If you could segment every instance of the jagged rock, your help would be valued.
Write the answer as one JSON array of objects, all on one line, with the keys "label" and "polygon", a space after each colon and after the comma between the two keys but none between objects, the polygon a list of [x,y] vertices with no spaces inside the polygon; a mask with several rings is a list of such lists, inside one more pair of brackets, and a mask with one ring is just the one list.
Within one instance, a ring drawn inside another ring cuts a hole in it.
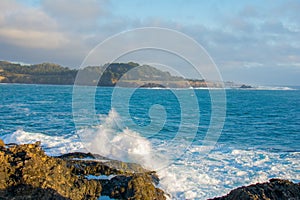
[{"label": "jagged rock", "polygon": [[62,196],[55,191],[55,190],[47,188],[48,189],[38,188],[34,188],[34,187],[30,185],[26,185],[20,184],[20,185],[7,188],[4,190],[0,190],[0,199],[11,200],[11,199],[18,200],[22,200],[45,199],[65,200],[69,200],[71,199]]},{"label": "jagged rock", "polygon": [[4,142],[0,139],[0,147],[1,147],[5,146]]},{"label": "jagged rock", "polygon": [[[144,169],[141,165],[133,163],[126,163],[119,161],[108,159],[102,156],[94,154],[86,153],[88,154],[76,152],[59,156],[64,159],[65,159],[69,166],[73,169],[73,173],[83,175],[92,175],[96,176],[103,175],[109,176],[110,175],[116,175],[109,180],[100,180],[102,187],[102,191],[101,195],[108,196],[112,198],[119,199],[137,199],[145,200],[149,199],[153,200],[158,199],[156,200],[166,199],[164,193],[161,189],[154,187],[159,183],[159,179],[155,172]],[[77,158],[84,159],[84,162],[83,162]],[[96,159],[104,161],[102,162],[96,161],[98,160]]]},{"label": "jagged rock", "polygon": [[135,199],[148,200],[161,199],[165,199],[164,193],[161,189],[157,188],[156,189],[152,183],[153,179],[151,175],[149,174],[141,173],[139,174],[135,174],[132,176],[117,176],[113,178],[110,180],[103,180],[101,181],[103,189],[103,195],[110,196],[111,198],[120,199]]},{"label": "jagged rock", "polygon": [[300,200],[300,183],[296,184],[287,180],[275,179],[270,179],[270,181],[268,182],[263,183],[259,183],[247,186],[240,187],[231,191],[228,195],[221,197],[214,198],[213,200]]},{"label": "jagged rock", "polygon": [[[20,195],[27,196],[29,200],[32,192],[32,196],[41,195],[53,190],[57,193],[49,192],[54,195],[60,195],[63,197],[71,199],[97,199],[101,193],[101,184],[94,180],[88,180],[83,177],[78,176],[72,173],[72,169],[67,166],[67,162],[61,159],[47,156],[41,148],[39,143],[34,143],[36,144],[13,145],[7,148],[2,147],[0,153],[0,184],[1,196],[12,197]],[[25,191],[28,195],[24,195]],[[32,197],[31,199],[36,199]],[[16,192],[9,192],[14,191]]]},{"label": "jagged rock", "polygon": [[65,154],[57,157],[63,159],[67,162],[70,167],[74,167],[74,173],[79,174],[88,175],[86,174],[98,175],[102,174],[104,175],[119,174],[121,175],[126,174],[131,175],[135,173],[147,173],[151,171],[144,169],[141,165],[134,163],[127,163],[115,160],[112,160],[102,156],[96,154],[76,152],[74,153]]},{"label": "jagged rock", "polygon": [[[46,155],[39,143],[18,145],[14,144],[2,145],[0,140],[0,199],[70,199],[74,200],[85,199],[97,199],[101,194],[121,199],[165,199],[163,191],[155,187],[153,183],[158,183],[159,180],[155,172],[149,171],[134,163],[126,163],[108,159],[104,157],[87,153],[72,153],[63,155],[59,157],[51,157]],[[88,174],[96,176],[103,175],[113,175],[112,179],[103,180],[95,178],[87,178]]]}]

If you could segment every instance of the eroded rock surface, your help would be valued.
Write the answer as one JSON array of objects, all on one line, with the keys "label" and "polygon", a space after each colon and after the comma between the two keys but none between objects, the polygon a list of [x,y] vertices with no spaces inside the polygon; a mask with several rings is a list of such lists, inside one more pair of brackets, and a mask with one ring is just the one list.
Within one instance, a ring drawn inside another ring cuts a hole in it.
[{"label": "eroded rock surface", "polygon": [[228,195],[221,197],[215,198],[212,200],[300,200],[300,183],[296,184],[287,180],[277,179],[271,179],[269,182],[253,184],[253,185],[245,186],[232,190]]},{"label": "eroded rock surface", "polygon": [[97,199],[102,195],[120,199],[165,199],[164,192],[154,186],[159,180],[155,172],[146,170],[137,164],[120,162],[121,161],[110,160],[101,156],[83,153],[73,153],[55,157],[47,156],[40,146],[40,143],[19,145],[13,144],[5,145],[0,139],[0,199],[70,199],[74,200],[89,199]]}]

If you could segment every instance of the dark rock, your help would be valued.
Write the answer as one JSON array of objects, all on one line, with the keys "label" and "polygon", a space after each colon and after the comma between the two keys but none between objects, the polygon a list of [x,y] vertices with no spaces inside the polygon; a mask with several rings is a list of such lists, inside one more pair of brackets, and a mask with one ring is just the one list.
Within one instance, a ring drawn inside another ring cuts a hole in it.
[{"label": "dark rock", "polygon": [[[88,197],[91,199],[97,199],[101,193],[101,184],[93,179],[89,181],[84,178],[72,173],[72,169],[67,166],[67,162],[61,159],[47,156],[41,148],[39,143],[33,144],[17,145],[6,148],[2,148],[0,152],[0,190],[2,190],[4,194],[8,194],[12,197],[19,194],[22,196],[26,191],[28,194],[32,193],[32,200],[37,192],[46,194],[49,190],[53,190],[62,197],[70,199],[84,199]],[[25,195],[26,199],[29,199],[30,195]],[[10,192],[11,189],[16,192]],[[38,194],[43,195],[45,194]]]},{"label": "dark rock", "polygon": [[153,178],[150,176],[146,174],[135,174],[129,182],[128,181],[127,188],[127,194],[126,198],[135,199],[147,199],[151,200],[156,199],[164,199],[164,193],[163,191],[159,189],[154,187],[152,183]]},{"label": "dark rock", "polygon": [[249,89],[253,87],[249,85],[244,85],[244,84],[241,86],[239,87],[243,89]]},{"label": "dark rock", "polygon": [[[166,199],[164,193],[161,189],[154,187],[159,183],[159,179],[155,172],[144,169],[141,165],[133,163],[125,163],[120,161],[108,159],[102,156],[95,154],[91,155],[90,153],[69,153],[71,154],[60,156],[60,157],[64,158],[68,164],[69,167],[72,168],[74,174],[83,175],[105,175],[107,176],[112,175],[116,175],[109,180],[100,180],[102,187],[102,191],[101,195],[108,196],[112,198],[119,199]],[[100,162],[89,158],[94,158],[99,159],[105,162]],[[85,159],[83,163],[82,160],[78,160],[78,158]]]},{"label": "dark rock", "polygon": [[149,174],[142,173],[140,174],[135,174],[131,176],[117,176],[113,178],[110,180],[104,180],[102,181],[103,191],[102,195],[109,196],[112,198],[121,199],[138,199],[145,200],[150,199],[148,200],[159,199],[165,199],[164,192],[160,189],[155,187],[152,182],[153,180],[152,176]]},{"label": "dark rock", "polygon": [[214,198],[213,200],[300,200],[300,183],[296,184],[287,180],[275,179],[270,179],[270,181],[269,182],[253,184],[245,187],[245,186],[232,190],[228,195],[221,197]]},{"label": "dark rock", "polygon": [[164,85],[155,83],[146,83],[140,86],[142,88],[166,88]]},{"label": "dark rock", "polygon": [[[75,152],[73,153],[69,153],[58,156],[57,156],[58,158],[67,159],[94,159],[96,158],[95,155],[94,155],[90,153]],[[101,157],[102,159],[105,157]]]},{"label": "dark rock", "polygon": [[30,185],[26,185],[20,184],[21,185],[13,186],[9,187],[4,190],[0,190],[0,198],[3,199],[12,200],[10,199],[18,200],[22,200],[45,199],[65,200],[69,200],[70,199],[62,196],[54,190],[49,188],[43,189],[45,188],[34,188],[34,187]]},{"label": "dark rock", "polygon": [[[0,146],[0,199],[70,199],[74,200],[85,199],[98,199],[101,194],[120,199],[165,199],[163,191],[154,186],[159,180],[155,172],[149,171],[134,163],[126,163],[114,160],[111,160],[99,155],[95,155],[88,153],[71,153],[56,157],[47,156],[42,149],[39,142],[34,144],[29,144],[17,145],[13,144]],[[105,180],[93,179],[87,178],[88,175],[113,175],[113,178]]]}]

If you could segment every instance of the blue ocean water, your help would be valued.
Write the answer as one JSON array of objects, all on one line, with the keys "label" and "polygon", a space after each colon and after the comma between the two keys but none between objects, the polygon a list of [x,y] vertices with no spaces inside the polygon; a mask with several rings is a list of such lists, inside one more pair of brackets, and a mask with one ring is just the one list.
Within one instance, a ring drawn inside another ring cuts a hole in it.
[{"label": "blue ocean water", "polygon": [[[80,99],[74,100],[74,87],[72,86],[0,84],[0,136],[7,142],[26,143],[41,140],[48,154],[59,154],[78,150],[95,152],[109,157],[126,161],[138,162],[146,167],[157,170],[161,179],[161,187],[169,193],[173,199],[205,199],[226,194],[230,190],[239,186],[257,182],[266,181],[271,178],[284,178],[300,182],[300,91],[298,87],[293,90],[287,88],[262,88],[254,90],[226,89],[226,114],[223,128],[221,134],[213,148],[206,155],[202,155],[203,142],[211,124],[212,102],[211,91],[204,89],[184,89],[180,90],[164,89],[138,89],[133,91],[125,88],[85,87],[81,88],[84,92]],[[89,110],[85,105],[87,96],[91,101],[93,110]],[[81,108],[74,113],[74,108]],[[123,98],[129,94],[130,99]]]}]

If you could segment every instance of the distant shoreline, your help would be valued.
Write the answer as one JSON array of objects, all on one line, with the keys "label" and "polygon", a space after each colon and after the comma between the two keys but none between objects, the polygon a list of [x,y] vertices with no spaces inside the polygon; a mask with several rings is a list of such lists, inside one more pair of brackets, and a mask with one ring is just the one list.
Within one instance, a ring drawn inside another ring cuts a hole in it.
[{"label": "distant shoreline", "polygon": [[[0,61],[0,84],[24,84],[53,85],[80,86],[115,87],[134,88],[161,89],[165,88],[176,89],[230,89],[257,90],[296,90],[300,89],[300,86],[256,86],[245,84],[240,84],[230,81],[221,82],[193,79],[188,79],[172,75],[168,72],[162,71],[146,64],[141,66],[137,63],[130,62],[128,63],[116,63],[106,64],[102,66],[89,66],[82,69],[72,69],[51,63],[46,63],[30,65],[23,65],[6,61]],[[86,77],[85,80],[78,80],[76,79],[79,72],[81,77]]]},{"label": "distant shoreline", "polygon": [[[141,65],[132,62],[126,63],[113,63],[100,66],[88,66],[82,69],[72,69],[51,63],[46,63],[30,65],[22,65],[5,61],[0,61],[0,83],[38,84],[63,85],[85,85],[106,87],[108,86],[112,87],[116,86],[134,88],[140,87],[151,88],[222,88],[230,86],[239,87],[243,86],[248,88],[252,87],[248,85],[241,85],[230,82],[225,83],[221,82],[193,79],[189,79],[178,76],[175,76],[166,71],[162,71],[149,65]],[[77,77],[79,74],[80,78]]]},{"label": "distant shoreline", "polygon": [[93,85],[95,86],[89,85],[85,85],[65,84],[51,84],[27,83],[0,83],[0,85],[26,85],[30,86],[34,85],[41,86],[66,86],[75,87],[73,86],[80,87],[88,87],[107,88],[125,88],[123,89],[130,88],[135,88],[149,90],[176,90],[232,90],[251,91],[267,91],[271,90],[276,91],[295,91],[300,90],[300,86],[282,86],[284,87],[278,86],[262,86],[249,88],[229,87],[218,88],[200,87],[194,87],[180,88],[160,87],[129,87],[109,86],[105,86]]}]

